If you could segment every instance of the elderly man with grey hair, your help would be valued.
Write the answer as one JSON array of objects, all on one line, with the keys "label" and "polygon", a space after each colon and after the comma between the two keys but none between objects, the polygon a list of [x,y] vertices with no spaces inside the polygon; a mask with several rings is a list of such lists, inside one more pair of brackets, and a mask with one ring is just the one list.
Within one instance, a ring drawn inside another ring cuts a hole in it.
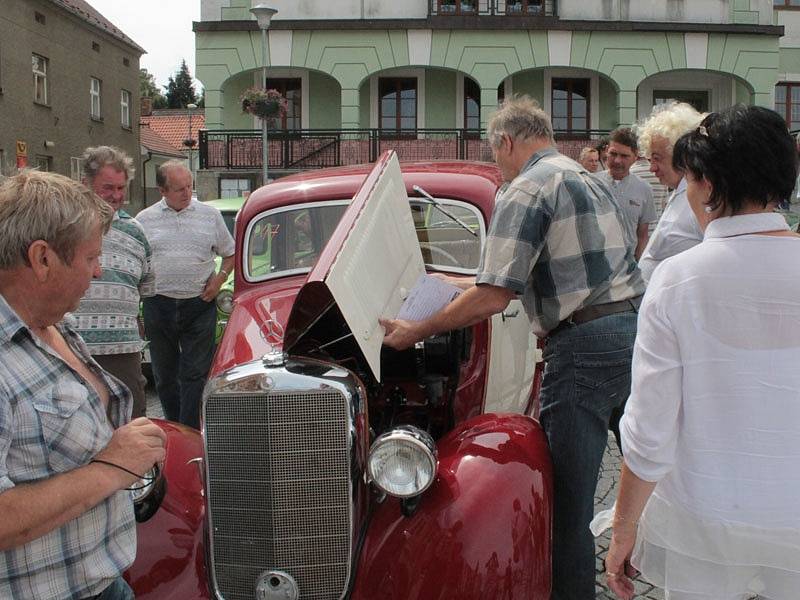
[{"label": "elderly man with grey hair", "polygon": [[112,208],[84,186],[61,175],[27,171],[0,182],[0,516],[0,598],[11,600],[97,598],[105,600],[132,600],[133,594],[120,574],[133,563],[137,544],[134,511],[129,489],[157,462],[164,461],[164,432],[144,417],[130,422],[131,393],[97,364],[65,314],[75,309],[93,277],[99,277],[102,236],[111,224]]},{"label": "elderly man with grey hair", "polygon": [[131,390],[134,399],[133,418],[146,414],[145,382],[141,368],[141,351],[143,347],[138,320],[140,299],[154,295],[155,291],[154,275],[151,266],[151,248],[143,229],[137,221],[122,209],[134,171],[132,159],[120,149],[108,146],[87,148],[83,155],[83,183],[104,200],[114,212],[111,228],[103,240],[103,250],[100,259],[102,274],[92,282],[74,315],[77,320],[77,329],[97,362],[121,381]]},{"label": "elderly man with grey hair", "polygon": [[639,266],[645,280],[649,281],[656,267],[664,260],[698,244],[703,240],[703,232],[689,205],[686,193],[687,184],[682,172],[672,167],[672,154],[673,146],[682,135],[698,127],[703,116],[687,103],[673,102],[655,107],[650,116],[636,127],[640,147],[646,157],[650,159],[650,171],[656,175],[661,183],[674,191],[669,199],[660,219],[639,260]]},{"label": "elderly man with grey hair", "polygon": [[383,320],[386,331],[385,344],[401,350],[432,334],[473,324],[505,309],[512,297],[520,296],[536,336],[547,336],[540,417],[551,448],[555,480],[553,548],[553,599],[583,600],[595,596],[594,541],[588,526],[593,516],[594,493],[609,428],[614,426],[629,393],[631,358],[636,328],[637,310],[644,287],[628,238],[623,216],[607,185],[591,177],[577,162],[556,152],[550,118],[528,97],[515,97],[505,102],[488,123],[488,137],[496,161],[508,186],[494,210],[476,283],[431,319],[418,322]]}]

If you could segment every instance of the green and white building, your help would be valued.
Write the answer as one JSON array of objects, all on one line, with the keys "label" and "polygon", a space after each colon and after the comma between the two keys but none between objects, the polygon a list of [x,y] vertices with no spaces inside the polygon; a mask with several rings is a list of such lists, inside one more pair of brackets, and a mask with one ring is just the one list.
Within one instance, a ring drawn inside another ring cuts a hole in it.
[{"label": "green and white building", "polygon": [[[629,124],[648,114],[654,104],[674,98],[689,101],[705,112],[741,102],[779,108],[800,129],[800,9],[799,0],[403,0],[269,0],[270,6],[278,10],[268,30],[267,57],[268,87],[279,89],[290,100],[287,116],[270,128],[270,173],[278,174],[309,167],[370,161],[385,147],[396,147],[402,158],[489,158],[479,133],[501,99],[522,92],[536,98],[553,119],[562,148],[572,154],[589,140],[621,124]],[[251,0],[202,0],[201,21],[196,23],[196,75],[206,87],[206,135],[201,141],[202,171],[199,177],[201,195],[214,196],[255,187],[260,181],[260,121],[241,112],[239,97],[246,88],[262,85],[262,33],[250,12]]]}]

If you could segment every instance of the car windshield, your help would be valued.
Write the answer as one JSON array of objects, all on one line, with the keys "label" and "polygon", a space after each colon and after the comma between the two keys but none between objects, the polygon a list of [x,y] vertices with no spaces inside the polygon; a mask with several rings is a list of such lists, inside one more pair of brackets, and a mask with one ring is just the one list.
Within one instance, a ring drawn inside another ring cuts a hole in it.
[{"label": "car windshield", "polygon": [[[340,200],[298,205],[273,210],[258,217],[250,224],[244,249],[246,279],[255,281],[307,271],[312,267],[338,224],[350,200]],[[478,267],[485,231],[484,221],[479,211],[470,204],[453,200],[438,200],[449,215],[427,201],[412,198],[410,202],[414,223],[426,267],[460,273],[474,273]]]}]

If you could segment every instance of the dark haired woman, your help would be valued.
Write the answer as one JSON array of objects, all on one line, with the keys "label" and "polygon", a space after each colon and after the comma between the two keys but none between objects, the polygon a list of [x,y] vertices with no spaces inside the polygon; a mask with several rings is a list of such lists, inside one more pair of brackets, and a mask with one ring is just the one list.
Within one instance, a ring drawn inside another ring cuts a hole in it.
[{"label": "dark haired woman", "polygon": [[792,190],[796,173],[795,148],[784,122],[775,112],[760,107],[737,106],[705,118],[696,130],[678,139],[672,162],[687,175],[689,205],[706,231],[702,243],[661,263],[654,272],[641,307],[633,360],[631,393],[621,425],[624,462],[606,565],[608,586],[622,599],[634,596],[630,577],[637,568],[647,580],[665,589],[667,600],[747,599],[796,600],[800,595],[800,292],[800,237],[789,230],[782,216],[771,211]]}]

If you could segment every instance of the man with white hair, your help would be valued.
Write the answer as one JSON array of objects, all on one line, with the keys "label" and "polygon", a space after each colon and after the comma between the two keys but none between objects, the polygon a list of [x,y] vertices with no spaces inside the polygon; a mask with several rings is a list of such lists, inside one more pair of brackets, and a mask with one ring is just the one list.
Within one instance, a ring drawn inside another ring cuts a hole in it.
[{"label": "man with white hair", "polygon": [[689,205],[686,193],[687,185],[682,173],[672,167],[672,154],[673,146],[682,135],[698,127],[703,116],[688,103],[672,102],[667,104],[656,106],[649,117],[637,127],[640,148],[649,159],[651,165],[650,169],[658,178],[660,182],[674,191],[639,261],[639,267],[646,282],[650,280],[655,269],[663,260],[697,245],[703,238],[703,233]]}]

